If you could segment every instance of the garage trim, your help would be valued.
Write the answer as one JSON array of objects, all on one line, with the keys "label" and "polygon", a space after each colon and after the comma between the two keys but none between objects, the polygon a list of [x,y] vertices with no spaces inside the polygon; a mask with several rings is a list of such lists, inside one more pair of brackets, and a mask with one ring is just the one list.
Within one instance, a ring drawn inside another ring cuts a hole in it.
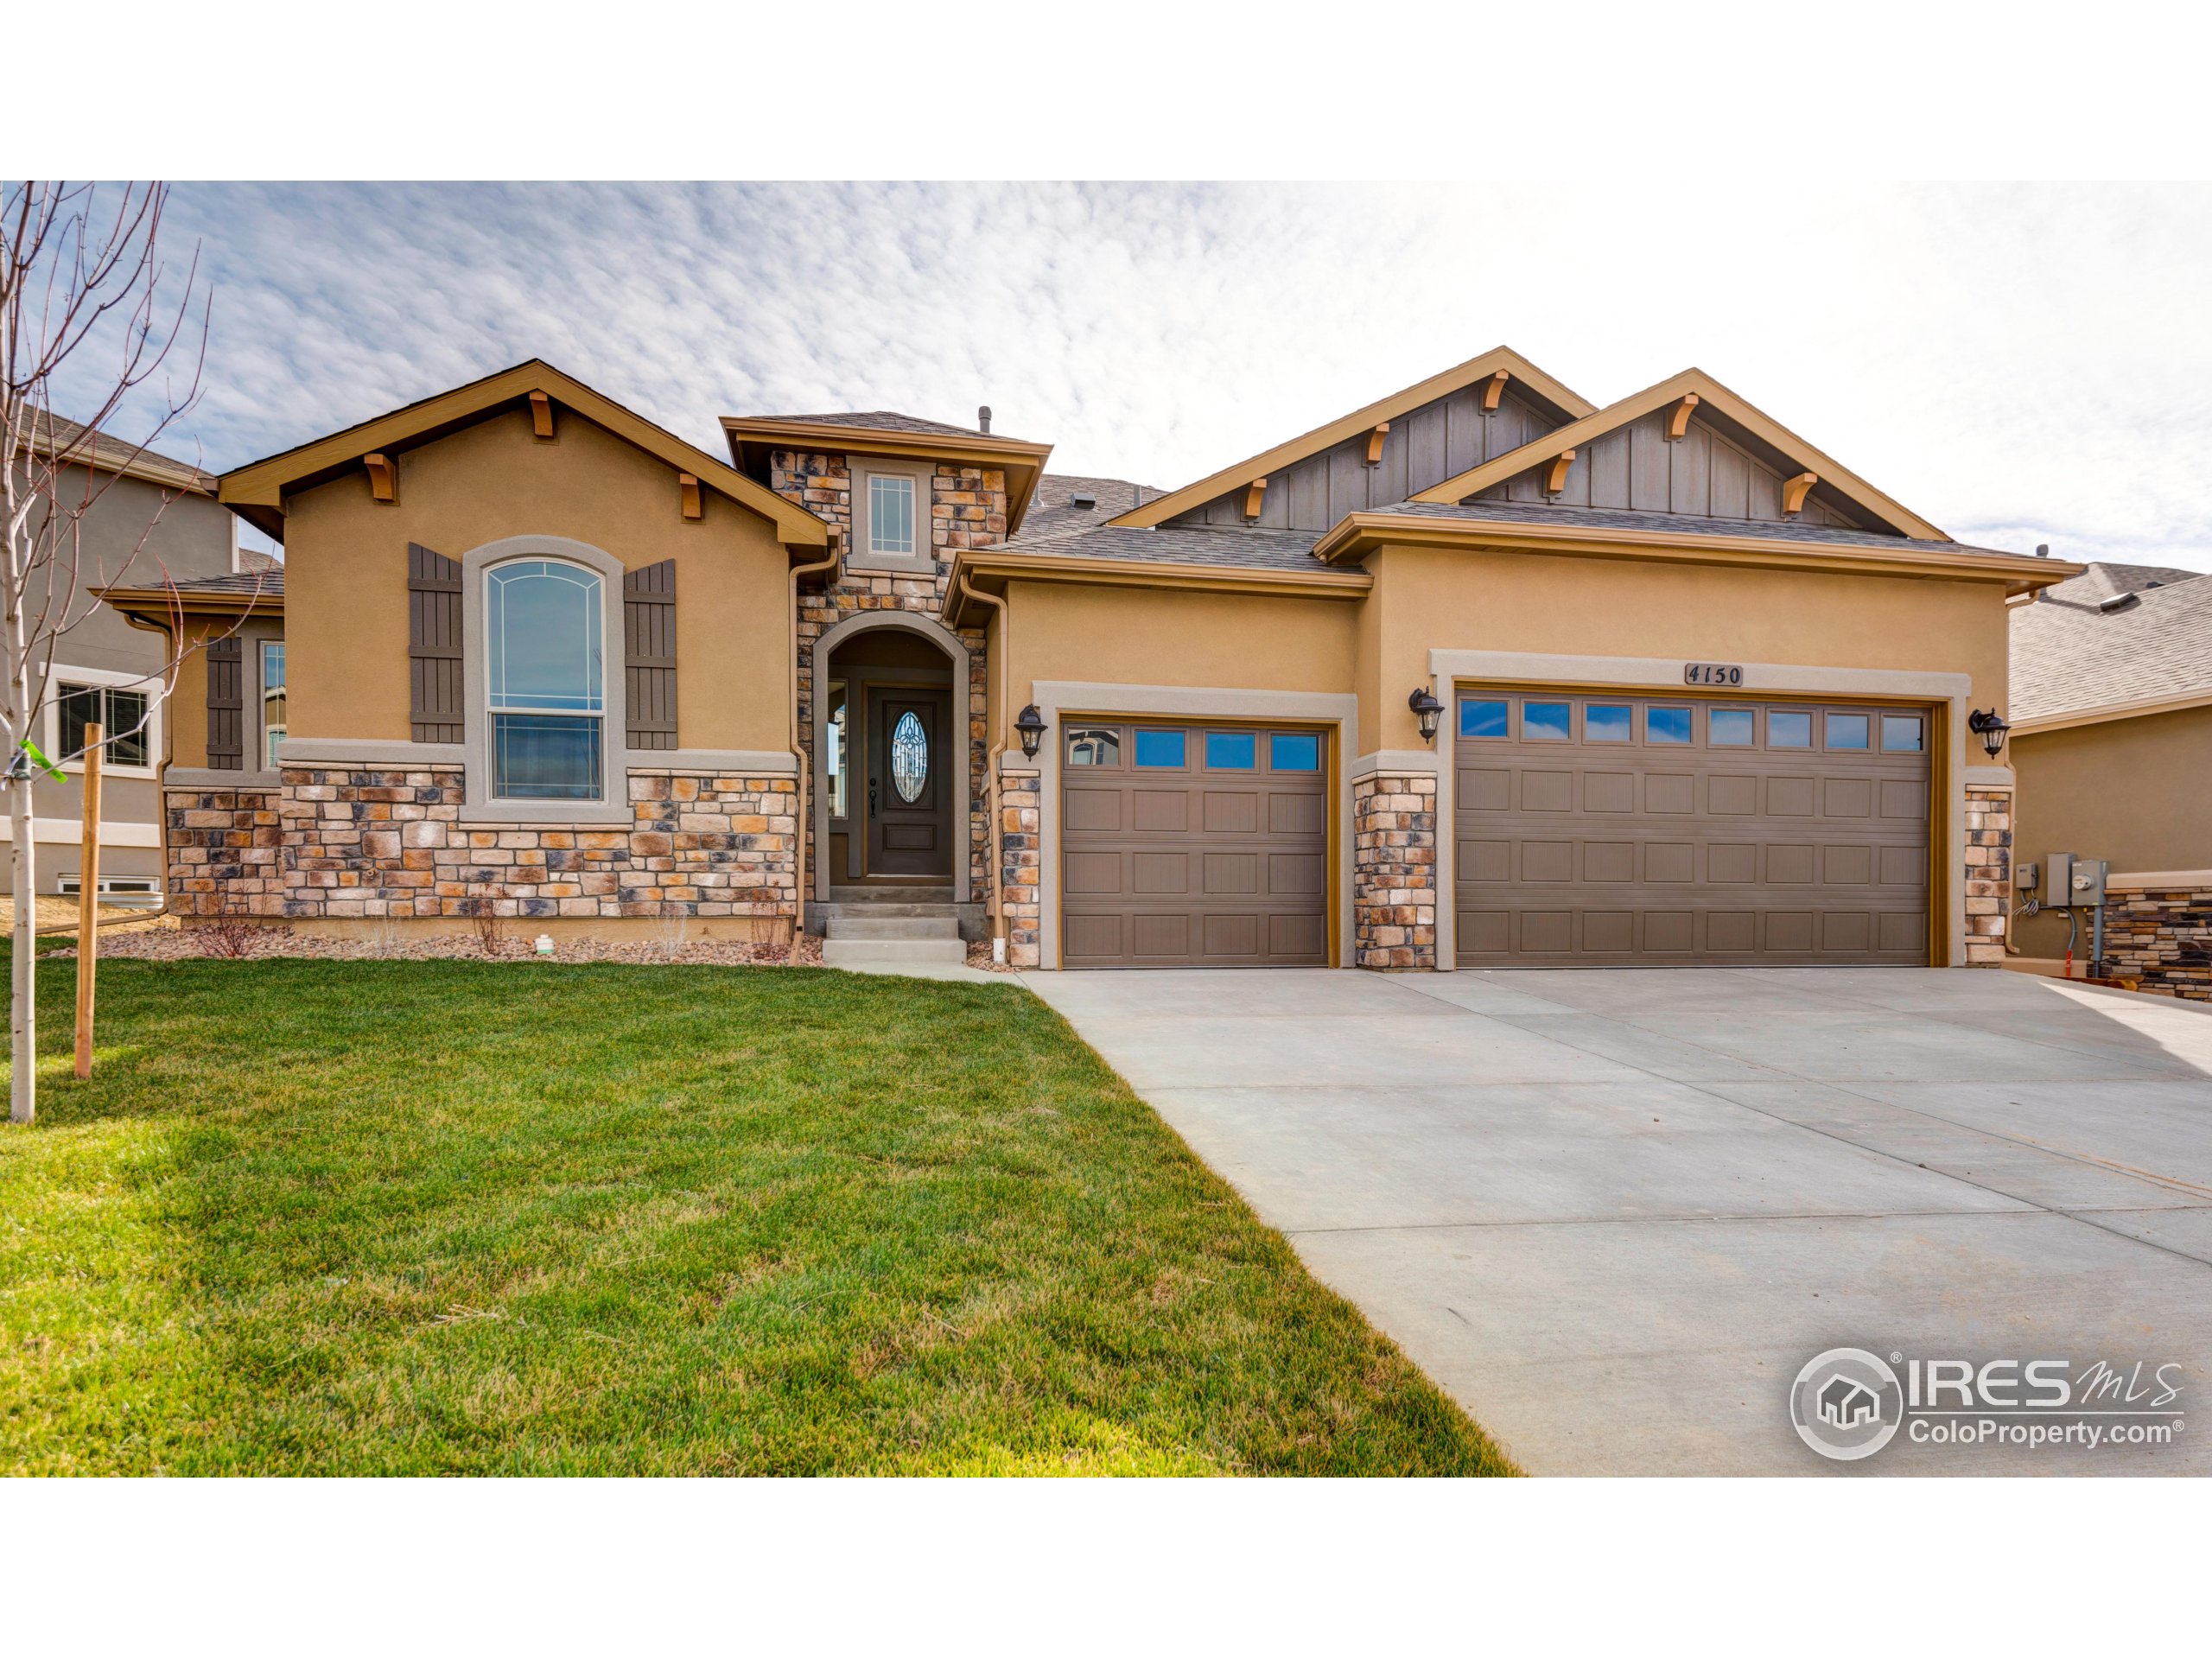
[{"label": "garage trim", "polygon": [[[1930,963],[1948,967],[1965,963],[1966,918],[1964,890],[1966,744],[1973,687],[1970,675],[1950,672],[1853,669],[1824,665],[1745,663],[1741,692],[1747,695],[1850,698],[1933,705],[1942,728],[1931,749],[1931,802],[1940,801],[1941,834],[1931,823],[1930,843],[1944,855],[1931,861],[1930,916],[1943,918],[1943,938],[1931,940]],[[1689,690],[1709,696],[1709,689],[1684,687],[1681,677],[1685,662],[1701,658],[1608,657],[1433,648],[1428,653],[1432,686],[1448,697],[1461,681],[1535,686],[1613,687],[1663,693]],[[1443,896],[1456,890],[1456,845],[1449,826],[1456,823],[1455,770],[1438,753],[1437,969],[1457,969],[1456,913]]]},{"label": "garage trim", "polygon": [[[1252,723],[1288,722],[1332,727],[1327,775],[1330,800],[1332,957],[1337,966],[1351,967],[1351,816],[1346,760],[1357,732],[1358,701],[1355,695],[1284,691],[1240,688],[1198,688],[1145,683],[1033,681],[1031,697],[1050,728],[1050,742],[1059,743],[1064,715],[1104,718],[1166,717],[1194,721],[1221,719]],[[1054,763],[1039,767],[1039,959],[1055,971],[1061,967],[1060,768]]]}]

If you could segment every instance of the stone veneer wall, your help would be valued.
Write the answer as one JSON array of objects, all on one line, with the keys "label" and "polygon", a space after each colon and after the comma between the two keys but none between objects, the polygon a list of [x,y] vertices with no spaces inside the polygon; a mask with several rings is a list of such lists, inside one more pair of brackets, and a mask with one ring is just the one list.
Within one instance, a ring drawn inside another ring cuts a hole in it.
[{"label": "stone veneer wall", "polygon": [[2105,924],[2105,969],[2109,976],[2139,980],[2139,989],[2189,1000],[2212,1001],[2212,871],[2177,873],[2156,879],[2158,884],[2138,888],[2108,883]]},{"label": "stone veneer wall", "polygon": [[[884,610],[914,610],[941,622],[953,556],[961,549],[997,544],[1007,533],[1008,498],[1003,470],[937,464],[931,481],[930,517],[934,570],[931,575],[842,570],[837,582],[825,590],[804,590],[800,594],[798,686],[800,729],[810,766],[817,676],[813,645],[823,633],[856,613]],[[984,899],[992,869],[992,831],[986,763],[988,666],[983,631],[972,628],[956,631],[969,654],[966,720],[972,791],[966,839],[973,897]],[[843,454],[776,451],[772,454],[770,485],[781,494],[852,534],[851,470]],[[818,869],[827,849],[813,847],[810,823],[809,869]]]},{"label": "stone veneer wall", "polygon": [[1008,961],[1015,967],[1035,968],[1040,962],[1040,774],[1035,772],[1008,770],[1002,772],[999,794],[998,859],[997,877],[1008,945]]},{"label": "stone veneer wall", "polygon": [[1357,779],[1353,787],[1353,891],[1355,962],[1359,967],[1379,969],[1434,969],[1437,965],[1437,782],[1433,774],[1377,774]]},{"label": "stone veneer wall", "polygon": [[500,915],[527,918],[658,918],[671,901],[689,918],[770,919],[783,933],[796,917],[796,782],[791,779],[683,771],[628,775],[633,823],[627,827],[461,823],[462,768],[385,769],[368,767],[285,768],[280,790],[170,790],[168,804],[171,885],[180,912],[193,918],[232,912],[306,920],[462,917],[470,900],[489,898]]},{"label": "stone veneer wall", "polygon": [[1967,926],[1967,966],[2001,968],[2005,960],[2012,890],[2012,795],[2009,790],[1969,787],[1966,792],[1965,905]]}]

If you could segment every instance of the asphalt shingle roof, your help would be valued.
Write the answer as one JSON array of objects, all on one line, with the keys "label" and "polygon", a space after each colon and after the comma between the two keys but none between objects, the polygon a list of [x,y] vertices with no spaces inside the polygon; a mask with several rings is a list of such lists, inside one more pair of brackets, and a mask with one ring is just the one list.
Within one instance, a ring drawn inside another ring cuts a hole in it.
[{"label": "asphalt shingle roof", "polygon": [[90,435],[84,425],[55,414],[35,410],[32,413],[33,435],[29,447],[40,453],[57,453],[67,461],[122,473],[153,482],[212,495],[219,480],[192,465],[100,433]]},{"label": "asphalt shingle roof", "polygon": [[[2082,575],[2055,585],[2011,612],[2010,717],[2018,722],[2118,704],[2212,691],[2212,576],[2171,568],[2094,563]],[[2099,608],[2101,601],[2133,592],[2134,601],[2107,613]]]},{"label": "asphalt shingle roof", "polygon": [[283,567],[280,562],[271,561],[268,570],[249,570],[180,582],[172,584],[181,593],[256,594],[281,597],[283,591]]},{"label": "asphalt shingle roof", "polygon": [[759,417],[766,420],[787,423],[846,426],[918,435],[974,438],[980,435],[1003,436],[998,434],[982,435],[977,428],[953,425],[887,410],[785,415]]},{"label": "asphalt shingle roof", "polygon": [[[1007,552],[1264,569],[1319,569],[1312,551],[1318,537],[1310,532],[1236,528],[1119,528],[1104,522],[1136,504],[1136,486],[1129,480],[1048,474],[1043,477],[1020,535],[1003,545]],[[1081,492],[1096,496],[1097,505],[1086,509],[1072,506],[1069,498]],[[1154,499],[1166,492],[1145,486],[1144,499]]]}]

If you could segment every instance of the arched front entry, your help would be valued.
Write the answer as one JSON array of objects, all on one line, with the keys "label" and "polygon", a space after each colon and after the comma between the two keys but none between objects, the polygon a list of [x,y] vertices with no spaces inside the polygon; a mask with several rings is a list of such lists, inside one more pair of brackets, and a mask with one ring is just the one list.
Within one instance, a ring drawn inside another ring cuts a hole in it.
[{"label": "arched front entry", "polygon": [[817,638],[811,656],[811,702],[814,899],[827,899],[833,886],[949,887],[956,904],[971,900],[968,840],[975,779],[968,733],[969,652],[958,637],[922,613],[883,611],[850,616]]}]

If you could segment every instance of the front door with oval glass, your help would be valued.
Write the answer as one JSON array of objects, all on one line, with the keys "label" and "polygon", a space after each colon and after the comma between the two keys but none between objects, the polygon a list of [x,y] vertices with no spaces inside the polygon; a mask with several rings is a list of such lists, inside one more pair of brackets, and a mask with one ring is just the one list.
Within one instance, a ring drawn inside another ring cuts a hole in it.
[{"label": "front door with oval glass", "polygon": [[950,748],[950,699],[946,691],[887,687],[871,690],[868,747],[866,865],[868,875],[950,880],[957,757]]}]

